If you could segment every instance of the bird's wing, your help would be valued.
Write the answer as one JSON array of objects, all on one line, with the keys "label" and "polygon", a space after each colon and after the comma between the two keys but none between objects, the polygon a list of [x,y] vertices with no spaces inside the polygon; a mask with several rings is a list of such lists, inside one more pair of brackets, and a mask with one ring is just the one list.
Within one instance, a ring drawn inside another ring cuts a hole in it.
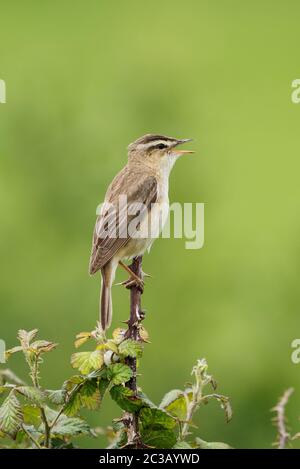
[{"label": "bird's wing", "polygon": [[[152,203],[155,203],[157,199],[157,180],[155,176],[151,176],[138,172],[130,171],[125,167],[116,177],[109,188],[105,199],[105,203],[101,212],[96,221],[93,238],[92,251],[90,261],[90,273],[93,274],[103,267],[119,250],[122,247],[127,244],[130,238],[128,234],[128,225],[138,214],[141,202],[145,209],[145,217],[150,208]],[[115,225],[115,238],[107,233],[110,223]],[[119,206],[119,196],[122,194],[127,196],[127,203],[123,203]],[[114,207],[114,211],[110,210],[107,215],[107,203]],[[130,213],[128,213],[128,206],[130,206]]]}]

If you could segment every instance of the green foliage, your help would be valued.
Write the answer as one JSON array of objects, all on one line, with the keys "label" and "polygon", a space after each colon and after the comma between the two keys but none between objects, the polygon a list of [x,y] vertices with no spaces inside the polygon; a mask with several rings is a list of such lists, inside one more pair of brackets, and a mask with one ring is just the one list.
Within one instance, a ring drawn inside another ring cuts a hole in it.
[{"label": "green foliage", "polygon": [[129,357],[138,358],[142,356],[143,348],[142,344],[139,342],[135,341],[131,339],[127,339],[120,343],[119,348],[119,352],[122,356]]},{"label": "green foliage", "polygon": [[126,365],[121,363],[115,363],[117,364],[112,364],[108,366],[106,375],[108,379],[112,384],[117,385],[128,382],[132,376],[132,371],[129,366]]},{"label": "green foliage", "polygon": [[134,395],[133,391],[130,389],[122,386],[122,385],[111,387],[110,394],[112,398],[119,406],[123,410],[129,412],[138,412],[142,408],[144,404],[142,399]]},{"label": "green foliage", "polygon": [[103,363],[103,354],[98,350],[94,350],[96,351],[74,353],[71,358],[71,363],[74,368],[78,368],[82,374],[87,374],[94,369],[100,369]]},{"label": "green foliage", "polygon": [[[139,341],[127,339],[123,329],[118,329],[113,332],[111,339],[106,339],[102,331],[97,329],[93,333],[83,332],[76,336],[75,347],[78,348],[91,339],[96,340],[95,349],[74,353],[71,357],[71,365],[79,372],[65,380],[60,389],[42,389],[39,378],[43,355],[53,351],[58,345],[52,342],[37,339],[38,330],[28,331],[20,330],[18,334],[20,345],[8,350],[7,359],[18,353],[22,353],[28,366],[31,384],[25,383],[7,368],[0,371],[0,393],[3,397],[0,413],[0,438],[12,438],[14,447],[31,448],[74,448],[73,439],[81,435],[96,436],[104,433],[109,441],[109,448],[135,447],[129,429],[128,423],[134,413],[138,431],[134,438],[139,438],[142,445],[155,448],[228,448],[224,443],[206,442],[197,436],[193,437],[189,428],[196,428],[191,419],[198,408],[215,398],[224,410],[228,421],[231,417],[231,410],[228,397],[218,394],[205,392],[206,387],[210,385],[215,391],[216,384],[212,376],[207,373],[207,364],[205,360],[199,360],[193,369],[194,383],[182,390],[174,389],[164,396],[158,407],[141,390],[131,387],[133,372],[128,364],[129,360],[141,358],[143,350],[143,342],[149,342],[149,334],[143,329],[143,338]],[[80,415],[82,408],[97,412],[108,393],[124,414],[106,430],[100,428],[92,429]]]},{"label": "green foliage", "polygon": [[22,411],[20,403],[16,397],[13,389],[3,403],[0,409],[0,429],[3,433],[8,435],[14,439],[15,438],[20,427],[22,422]]}]

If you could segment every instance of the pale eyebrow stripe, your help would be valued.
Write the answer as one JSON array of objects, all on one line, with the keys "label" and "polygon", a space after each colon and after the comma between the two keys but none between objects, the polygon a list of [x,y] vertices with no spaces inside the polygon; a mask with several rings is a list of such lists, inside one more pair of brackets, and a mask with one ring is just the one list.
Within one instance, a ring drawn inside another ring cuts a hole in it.
[{"label": "pale eyebrow stripe", "polygon": [[174,142],[172,142],[168,140],[164,140],[160,139],[161,140],[156,140],[151,142],[138,144],[137,148],[143,149],[147,149],[153,147],[154,147],[160,144],[163,144],[167,146],[169,146]]}]

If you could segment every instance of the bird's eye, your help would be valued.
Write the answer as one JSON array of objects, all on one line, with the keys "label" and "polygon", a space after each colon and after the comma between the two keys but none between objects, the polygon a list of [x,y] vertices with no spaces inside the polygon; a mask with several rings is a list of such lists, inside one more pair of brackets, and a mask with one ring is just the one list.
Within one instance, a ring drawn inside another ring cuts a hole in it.
[{"label": "bird's eye", "polygon": [[158,147],[157,148],[161,150],[166,148],[168,147],[164,144],[160,144],[156,146]]}]

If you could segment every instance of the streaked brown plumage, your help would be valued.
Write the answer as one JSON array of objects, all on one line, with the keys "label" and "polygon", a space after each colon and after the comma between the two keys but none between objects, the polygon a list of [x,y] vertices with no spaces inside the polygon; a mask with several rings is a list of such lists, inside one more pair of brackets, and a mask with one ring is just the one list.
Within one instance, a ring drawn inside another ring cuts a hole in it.
[{"label": "streaked brown plumage", "polygon": [[[141,202],[146,207],[142,218],[141,225],[147,218],[147,214],[154,218],[155,224],[157,219],[157,231],[153,237],[142,237],[137,239],[130,237],[127,233],[126,237],[111,237],[106,234],[109,217],[107,219],[105,204],[102,208],[101,213],[97,218],[93,237],[92,250],[89,269],[91,274],[101,271],[102,278],[101,299],[100,304],[102,329],[106,330],[110,325],[112,316],[112,309],[111,288],[119,261],[142,255],[158,235],[161,228],[159,225],[161,216],[163,225],[167,216],[164,204],[168,204],[168,182],[169,174],[178,156],[182,154],[192,152],[175,150],[176,146],[187,141],[163,136],[150,134],[142,137],[128,146],[128,163],[117,175],[109,186],[105,196],[105,202],[114,206],[117,214],[116,221],[117,234],[127,232],[127,228],[131,221],[136,217],[136,213],[131,216],[127,211],[129,205],[133,214],[132,204],[138,206]],[[126,195],[128,204],[120,209],[118,204],[120,195]]]}]

